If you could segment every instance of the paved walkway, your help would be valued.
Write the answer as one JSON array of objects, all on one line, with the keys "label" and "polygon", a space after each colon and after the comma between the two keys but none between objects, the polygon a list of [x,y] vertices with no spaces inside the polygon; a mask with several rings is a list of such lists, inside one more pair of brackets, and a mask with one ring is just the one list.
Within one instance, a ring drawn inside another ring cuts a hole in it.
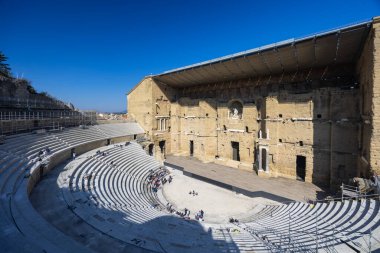
[{"label": "paved walkway", "polygon": [[316,199],[317,196],[324,195],[324,191],[320,188],[310,183],[278,177],[279,178],[266,178],[258,177],[255,172],[250,172],[237,169],[212,163],[204,163],[194,158],[175,156],[167,156],[166,163],[168,166],[173,165],[183,168],[184,174],[186,174],[202,180],[217,184],[221,186],[241,192],[252,197],[262,197],[281,202],[292,201],[304,201],[305,198],[312,199]]}]

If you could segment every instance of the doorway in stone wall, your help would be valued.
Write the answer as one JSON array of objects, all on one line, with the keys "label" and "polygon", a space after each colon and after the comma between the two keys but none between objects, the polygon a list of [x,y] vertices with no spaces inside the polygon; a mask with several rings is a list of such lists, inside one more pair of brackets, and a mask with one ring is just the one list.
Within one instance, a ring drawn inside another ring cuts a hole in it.
[{"label": "doorway in stone wall", "polygon": [[232,159],[236,161],[240,161],[239,146],[239,142],[231,142],[232,150]]},{"label": "doorway in stone wall", "polygon": [[153,154],[154,144],[150,144],[149,147],[149,155],[152,156],[153,156]]},{"label": "doorway in stone wall", "polygon": [[266,153],[268,152],[266,148],[262,148],[261,151],[261,169],[265,171],[267,171],[267,161],[268,163],[267,158],[268,154]]},{"label": "doorway in stone wall", "polygon": [[159,142],[159,144],[160,150],[162,154],[165,154],[165,141],[163,140]]},{"label": "doorway in stone wall", "polygon": [[296,172],[297,180],[301,181],[305,181],[306,169],[306,158],[305,156],[297,155],[296,160]]},{"label": "doorway in stone wall", "polygon": [[194,144],[193,140],[190,140],[190,156],[193,157],[194,153]]}]

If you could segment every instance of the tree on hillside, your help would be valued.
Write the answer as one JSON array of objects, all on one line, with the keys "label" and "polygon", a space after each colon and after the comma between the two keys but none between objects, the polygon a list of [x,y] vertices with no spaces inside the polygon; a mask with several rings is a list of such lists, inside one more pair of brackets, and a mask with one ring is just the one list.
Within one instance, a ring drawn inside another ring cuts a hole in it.
[{"label": "tree on hillside", "polygon": [[0,50],[0,75],[7,77],[10,77],[11,75],[9,64],[6,63],[7,58]]}]

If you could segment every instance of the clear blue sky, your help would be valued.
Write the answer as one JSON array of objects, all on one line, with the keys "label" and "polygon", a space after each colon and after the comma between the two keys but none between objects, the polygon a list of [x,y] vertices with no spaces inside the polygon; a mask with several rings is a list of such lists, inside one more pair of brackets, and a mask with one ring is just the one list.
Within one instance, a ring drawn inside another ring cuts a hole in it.
[{"label": "clear blue sky", "polygon": [[146,75],[160,73],[164,71],[287,39],[297,37],[356,22],[366,20],[380,14],[380,0],[310,1],[267,1],[177,0],[126,1],[118,0],[91,1],[77,0],[0,0],[0,20],[1,24],[0,51],[7,55],[14,73],[30,79],[37,90],[47,92],[82,109],[96,109],[102,111],[121,111],[126,109],[126,93]]}]

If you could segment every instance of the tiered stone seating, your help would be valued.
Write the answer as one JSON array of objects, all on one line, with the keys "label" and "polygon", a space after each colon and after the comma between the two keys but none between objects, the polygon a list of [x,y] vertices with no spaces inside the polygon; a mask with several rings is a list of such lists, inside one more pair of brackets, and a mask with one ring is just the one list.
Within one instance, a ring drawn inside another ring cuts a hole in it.
[{"label": "tiered stone seating", "polygon": [[235,226],[228,224],[215,226],[211,225],[201,225],[195,221],[186,221],[165,211],[166,201],[153,191],[147,180],[150,172],[159,170],[159,164],[151,157],[147,155],[137,143],[132,142],[122,148],[118,146],[106,150],[107,156],[97,155],[93,152],[85,158],[79,157],[80,163],[75,167],[62,173],[61,177],[66,183],[60,186],[63,190],[64,196],[70,208],[85,221],[106,234],[130,244],[135,239],[145,242],[141,247],[150,250],[159,251],[163,248],[168,252],[175,252],[182,250],[193,252],[219,252],[228,248],[252,250],[258,251],[262,250],[266,251],[265,245],[259,240],[243,230],[239,232],[229,232]]},{"label": "tiered stone seating", "polygon": [[107,135],[111,137],[114,137],[119,136],[120,132],[121,133],[125,135],[132,135],[136,133],[138,133],[142,131],[142,129],[139,124],[135,123],[129,123],[129,127],[127,128],[123,127],[123,123],[117,123],[115,124],[109,124],[99,125],[97,126],[99,130],[100,131]]},{"label": "tiered stone seating", "polygon": [[[380,201],[371,199],[358,201],[354,200],[339,201],[327,203],[320,202],[313,206],[299,202],[266,207],[249,220],[235,224],[209,224],[181,219],[165,211],[166,202],[160,191],[154,192],[147,179],[151,170],[156,171],[160,169],[159,163],[149,156],[145,152],[137,143],[132,142],[128,145],[121,147],[117,145],[103,148],[107,155],[96,155],[95,151],[82,155],[72,162],[73,166],[61,173],[58,183],[68,207],[93,229],[119,241],[135,245],[143,251],[148,250],[159,252],[229,252],[310,251],[340,252],[350,252],[354,249],[367,252],[371,238],[371,251],[379,250],[380,246],[378,239],[380,219]],[[24,134],[7,139],[0,149],[0,244],[2,252],[90,252],[90,249],[58,230],[40,216],[30,203],[27,191],[29,173],[38,163],[36,157],[41,149],[50,147],[52,156],[89,142],[122,136],[142,133],[142,129],[137,125],[124,125],[117,124],[95,126],[84,129],[75,128],[56,133],[36,134]]]},{"label": "tiered stone seating", "polygon": [[[39,163],[36,158],[41,149],[49,148],[51,151],[49,156],[55,155],[60,152],[91,141],[125,136],[125,130],[118,132],[116,130],[109,135],[102,131],[103,126],[93,126],[86,129],[80,129],[76,128],[68,129],[58,133],[32,134],[21,134],[7,138],[4,144],[0,145],[0,240],[1,252],[68,252],[88,252],[88,250],[53,227],[37,213],[30,203],[27,190],[29,174],[32,168],[36,167]],[[134,122],[129,130],[129,123],[122,125],[118,124],[118,129],[126,128],[130,134],[141,134],[144,130],[138,128]]]},{"label": "tiered stone seating", "polygon": [[[333,249],[346,252],[350,252],[354,248],[360,251],[368,252],[370,244],[373,249],[378,249],[380,245],[378,239],[375,239],[379,236],[380,212],[379,214],[380,203],[378,200],[370,199],[364,199],[360,201],[352,200],[339,201],[326,203],[317,203],[315,206],[304,203],[297,202],[278,206],[269,206],[256,215],[255,220],[239,225],[243,228],[252,233],[265,237],[268,243],[282,250],[303,251],[314,249]],[[371,231],[371,242],[369,244],[370,236]]]},{"label": "tiered stone seating", "polygon": [[[158,170],[159,164],[150,157],[146,157],[145,153],[138,144],[133,143],[121,149],[118,147],[108,150],[109,154],[105,157],[99,156],[90,157],[78,167],[72,175],[70,182],[70,191],[77,194],[71,198],[78,202],[79,199],[86,201],[90,195],[92,200],[96,200],[95,205],[112,210],[125,213],[131,209],[140,210],[140,217],[132,217],[134,222],[138,222],[142,223],[153,218],[157,217],[157,210],[153,207],[160,202],[148,185],[146,180],[148,176],[149,170]],[[110,166],[111,160],[117,166]],[[73,201],[71,204],[76,205]]]}]

